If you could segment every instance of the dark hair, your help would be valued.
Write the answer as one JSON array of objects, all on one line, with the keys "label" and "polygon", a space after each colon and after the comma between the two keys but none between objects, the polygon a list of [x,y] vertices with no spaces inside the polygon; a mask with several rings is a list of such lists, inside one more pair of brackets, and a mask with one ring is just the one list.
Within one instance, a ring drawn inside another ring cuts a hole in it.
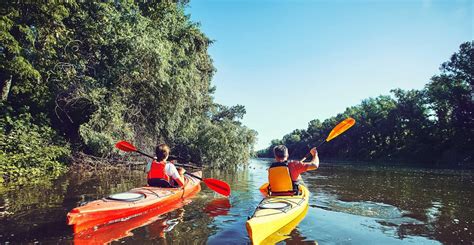
[{"label": "dark hair", "polygon": [[288,156],[288,148],[286,146],[282,145],[279,145],[275,146],[273,150],[275,157],[282,158],[284,158]]},{"label": "dark hair", "polygon": [[155,152],[157,159],[157,161],[162,161],[164,160],[169,156],[170,150],[169,146],[165,144],[160,144],[156,146]]}]

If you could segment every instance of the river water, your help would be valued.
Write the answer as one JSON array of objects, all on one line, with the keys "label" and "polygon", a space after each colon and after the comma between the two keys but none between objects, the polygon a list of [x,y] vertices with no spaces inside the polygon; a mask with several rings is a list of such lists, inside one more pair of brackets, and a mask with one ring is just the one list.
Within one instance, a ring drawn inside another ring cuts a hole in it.
[{"label": "river water", "polygon": [[[296,244],[474,244],[474,172],[465,170],[437,170],[353,164],[348,165],[321,164],[320,169],[303,174],[303,179],[311,193],[310,206],[305,216],[267,239],[267,243]],[[235,171],[205,170],[203,176],[227,181],[233,190],[230,198],[223,198],[202,184],[202,191],[188,202],[166,214],[149,213],[75,235],[66,224],[66,214],[73,208],[86,202],[101,198],[113,193],[121,192],[146,184],[144,170],[72,171],[53,181],[44,181],[35,186],[3,189],[0,198],[0,244],[36,243],[61,244],[98,244],[102,243],[151,244],[248,244],[249,240],[245,227],[246,220],[261,199],[258,187],[266,181],[269,160],[253,159],[250,164]]]}]

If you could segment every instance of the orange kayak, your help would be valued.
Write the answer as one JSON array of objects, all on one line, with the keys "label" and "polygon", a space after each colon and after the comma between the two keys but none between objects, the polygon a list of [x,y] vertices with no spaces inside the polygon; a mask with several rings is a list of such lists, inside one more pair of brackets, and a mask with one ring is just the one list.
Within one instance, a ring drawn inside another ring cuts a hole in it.
[{"label": "orange kayak", "polygon": [[[186,179],[184,188],[168,188],[152,187],[148,186],[144,187],[136,188],[124,193],[118,193],[102,199],[90,202],[83,206],[77,207],[70,211],[67,215],[67,221],[68,225],[72,225],[74,233],[80,232],[96,226],[117,222],[144,214],[151,209],[159,209],[166,210],[166,206],[175,206],[176,203],[193,196],[200,191],[200,180],[186,175]],[[203,172],[200,171],[192,173],[200,178]]]},{"label": "orange kayak", "polygon": [[[164,214],[183,207],[185,205],[191,202],[191,198],[186,200],[178,201],[174,204],[160,207],[146,211],[138,216],[133,216],[127,219],[123,222],[117,222],[104,225],[100,225],[97,229],[88,229],[82,232],[76,233],[74,235],[74,245],[99,244],[108,244],[126,237],[133,236],[133,230],[140,228],[138,227],[148,226],[147,230],[149,238],[157,238],[164,237],[167,229],[171,229],[167,221],[170,217],[162,215]],[[183,213],[184,211],[177,213]]]}]

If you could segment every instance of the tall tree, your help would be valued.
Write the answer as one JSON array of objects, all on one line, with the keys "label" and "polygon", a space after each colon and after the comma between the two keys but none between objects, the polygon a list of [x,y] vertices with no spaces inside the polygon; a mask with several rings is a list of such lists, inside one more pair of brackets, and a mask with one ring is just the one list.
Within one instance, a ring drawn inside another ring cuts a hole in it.
[{"label": "tall tree", "polygon": [[[37,125],[37,129],[49,128],[47,137],[53,133],[56,140],[48,143],[64,145],[64,140],[72,146],[73,152],[84,152],[100,156],[119,154],[113,146],[118,139],[132,140],[145,149],[151,150],[157,142],[166,142],[174,148],[175,153],[206,164],[235,166],[235,162],[245,162],[251,153],[256,133],[241,125],[240,121],[245,113],[245,108],[239,105],[229,107],[216,104],[211,95],[216,89],[210,85],[215,69],[207,50],[211,42],[184,11],[187,1],[123,2],[64,2],[52,3],[7,1],[0,3],[0,70],[1,112],[0,123],[3,127],[2,137],[9,138],[18,122]],[[0,149],[0,153],[13,157],[15,153],[8,145]],[[214,151],[226,152],[227,146],[233,149],[223,156]],[[15,162],[16,166],[29,166],[26,162]]]}]

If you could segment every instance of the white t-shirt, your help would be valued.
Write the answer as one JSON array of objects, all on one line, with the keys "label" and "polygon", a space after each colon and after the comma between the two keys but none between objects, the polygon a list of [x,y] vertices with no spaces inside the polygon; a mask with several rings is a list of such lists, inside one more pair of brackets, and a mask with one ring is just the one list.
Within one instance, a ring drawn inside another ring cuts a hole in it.
[{"label": "white t-shirt", "polygon": [[[180,178],[179,172],[177,170],[174,164],[167,162],[165,166],[165,174],[174,179],[175,180]],[[151,165],[152,163],[151,159],[149,162],[147,159],[147,165],[146,170],[147,174],[151,169]]]}]

